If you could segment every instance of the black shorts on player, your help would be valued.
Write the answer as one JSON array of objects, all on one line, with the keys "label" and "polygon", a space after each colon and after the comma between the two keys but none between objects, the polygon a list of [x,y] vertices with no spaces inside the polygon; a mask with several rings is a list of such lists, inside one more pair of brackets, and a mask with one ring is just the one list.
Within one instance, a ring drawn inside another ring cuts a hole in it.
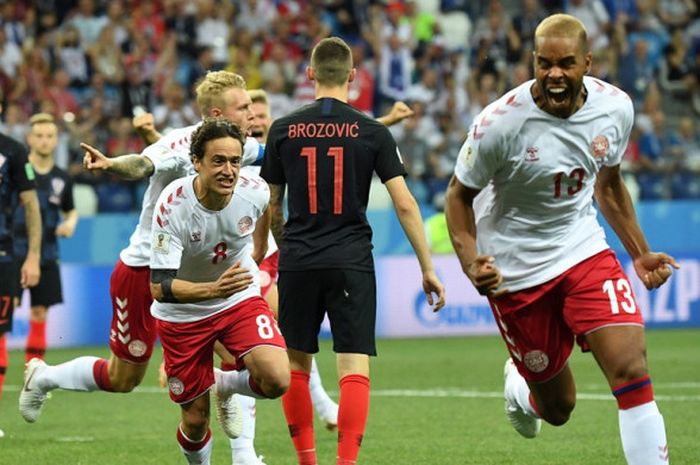
[{"label": "black shorts on player", "polygon": [[19,267],[12,261],[5,260],[5,261],[0,260],[0,276],[3,276],[0,280],[0,335],[11,331],[13,318],[14,304],[14,298],[19,291],[20,287],[19,285],[20,279]]},{"label": "black shorts on player", "polygon": [[281,299],[280,304],[287,310],[279,314],[279,326],[289,348],[308,353],[318,353],[318,335],[325,313],[329,316],[333,337],[333,348],[336,353],[358,353],[376,356],[375,333],[376,305],[376,288],[374,272],[334,269],[297,271],[280,272],[278,283]]},{"label": "black shorts on player", "polygon": [[[29,288],[31,306],[42,306],[49,307],[63,302],[62,287],[60,273],[60,269],[58,263],[54,261],[50,261],[41,264],[40,268],[41,272],[39,283],[35,287]],[[18,287],[17,297],[21,300],[24,291]],[[22,262],[18,261],[16,264],[18,272],[17,276],[19,276],[19,270]]]}]

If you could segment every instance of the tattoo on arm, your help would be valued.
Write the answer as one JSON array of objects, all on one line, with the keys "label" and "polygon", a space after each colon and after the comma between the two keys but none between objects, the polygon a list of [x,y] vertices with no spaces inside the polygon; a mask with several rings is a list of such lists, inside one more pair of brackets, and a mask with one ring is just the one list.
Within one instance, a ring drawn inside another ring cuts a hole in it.
[{"label": "tattoo on arm", "polygon": [[278,247],[281,247],[282,241],[282,235],[284,226],[283,207],[282,202],[284,195],[285,185],[269,184],[270,192],[270,199],[269,206],[271,214],[271,224],[270,228],[274,237]]},{"label": "tattoo on arm", "polygon": [[125,179],[134,180],[142,179],[148,177],[154,173],[154,166],[152,161],[148,157],[136,154],[128,154],[113,159],[113,163],[109,171]]},{"label": "tattoo on arm", "polygon": [[40,208],[38,198],[35,190],[34,190],[20,192],[20,197],[25,210],[25,217],[28,240],[28,251],[37,255],[40,256],[41,252],[42,224]]}]

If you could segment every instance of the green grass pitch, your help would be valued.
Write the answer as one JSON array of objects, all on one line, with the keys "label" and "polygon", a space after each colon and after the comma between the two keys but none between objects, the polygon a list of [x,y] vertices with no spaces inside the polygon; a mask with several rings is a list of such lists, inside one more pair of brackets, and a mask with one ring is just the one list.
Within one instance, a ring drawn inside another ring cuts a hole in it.
[{"label": "green grass pitch", "polygon": [[[616,405],[591,355],[578,352],[570,360],[577,380],[578,404],[568,425],[557,428],[545,425],[539,438],[526,441],[511,429],[504,416],[502,394],[502,367],[507,353],[499,337],[379,340],[379,357],[372,360],[372,393],[369,420],[358,463],[364,465],[564,465],[624,465],[618,432]],[[157,355],[141,387],[131,394],[53,392],[37,424],[26,424],[17,411],[17,399],[22,377],[23,353],[12,352],[4,396],[0,403],[0,426],[7,435],[0,442],[0,465],[79,465],[185,464],[174,437],[180,410],[157,385]],[[665,418],[673,465],[700,465],[700,330],[648,331],[649,364],[659,406]],[[258,401],[256,448],[269,465],[296,465],[295,457],[279,401]],[[336,437],[316,422],[317,447],[320,465],[334,465]],[[325,386],[336,400],[338,392],[332,354],[326,341],[318,358]],[[108,355],[106,347],[48,351],[47,360],[51,365],[81,355]],[[231,464],[229,445],[218,424],[214,423],[214,464]]]}]

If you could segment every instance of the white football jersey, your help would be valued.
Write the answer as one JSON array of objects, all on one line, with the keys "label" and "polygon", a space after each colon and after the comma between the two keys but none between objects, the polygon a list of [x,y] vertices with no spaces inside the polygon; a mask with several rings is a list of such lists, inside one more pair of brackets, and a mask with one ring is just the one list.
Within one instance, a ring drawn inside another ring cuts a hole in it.
[{"label": "white football jersey", "polygon": [[[163,189],[172,181],[195,173],[190,157],[191,134],[201,125],[201,122],[195,125],[173,130],[145,149],[142,154],[150,159],[154,166],[154,171],[149,179],[148,186],[144,194],[139,221],[129,240],[129,245],[121,251],[120,258],[126,265],[135,267],[148,266],[150,257],[151,237],[151,224],[155,203]],[[255,138],[247,137],[244,149],[242,165],[249,165],[261,158],[265,148]]]},{"label": "white football jersey", "polygon": [[504,278],[502,287],[514,291],[528,288],[548,281],[580,262],[608,247],[603,229],[598,222],[593,204],[593,196],[597,173],[602,166],[614,166],[620,163],[628,142],[634,118],[632,102],[624,92],[612,85],[591,77],[584,77],[584,84],[588,92],[587,100],[577,112],[566,119],[555,117],[538,108],[529,92],[534,80],[524,83],[485,108],[475,120],[460,151],[455,170],[456,178],[467,187],[482,190],[473,202],[477,225],[477,250],[480,255],[493,255]]},{"label": "white football jersey", "polygon": [[165,188],[158,199],[153,217],[150,269],[177,269],[177,278],[193,282],[207,282],[216,281],[220,275],[237,261],[253,275],[253,283],[245,290],[227,297],[183,304],[152,302],[151,313],[155,318],[173,322],[187,322],[200,320],[227,309],[248,298],[260,295],[258,268],[252,257],[253,243],[252,235],[258,219],[264,212],[269,201],[269,189],[267,183],[258,176],[240,175],[229,204],[220,211],[207,210],[196,198],[193,185],[194,175],[173,182]]}]

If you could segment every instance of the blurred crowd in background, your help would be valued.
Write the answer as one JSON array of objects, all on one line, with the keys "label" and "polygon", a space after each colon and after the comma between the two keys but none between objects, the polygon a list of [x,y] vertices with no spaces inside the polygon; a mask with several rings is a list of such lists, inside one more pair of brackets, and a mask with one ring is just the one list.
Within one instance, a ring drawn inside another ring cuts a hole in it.
[{"label": "blurred crowd in background", "polygon": [[196,123],[200,118],[192,97],[195,84],[209,70],[224,69],[244,75],[249,89],[263,88],[268,92],[273,119],[313,100],[313,87],[303,74],[311,48],[319,39],[335,34],[351,44],[358,73],[350,92],[351,103],[361,110],[379,117],[397,100],[404,100],[416,114],[391,128],[407,165],[409,186],[421,204],[439,203],[470,123],[482,109],[512,87],[532,78],[533,31],[540,20],[552,12],[566,12],[579,18],[587,27],[593,59],[592,75],[622,87],[635,102],[636,122],[624,163],[628,184],[636,199],[700,198],[700,11],[697,0],[238,0],[0,0],[0,88],[3,111],[0,131],[24,142],[31,114],[48,111],[61,123],[61,137],[55,160],[75,178],[78,200],[92,197],[96,212],[123,212],[138,210],[145,182],[125,182],[108,175],[97,176],[82,171],[80,142],[88,142],[112,156],[138,152],[144,147],[130,124],[135,112],[152,112],[160,132]]}]

